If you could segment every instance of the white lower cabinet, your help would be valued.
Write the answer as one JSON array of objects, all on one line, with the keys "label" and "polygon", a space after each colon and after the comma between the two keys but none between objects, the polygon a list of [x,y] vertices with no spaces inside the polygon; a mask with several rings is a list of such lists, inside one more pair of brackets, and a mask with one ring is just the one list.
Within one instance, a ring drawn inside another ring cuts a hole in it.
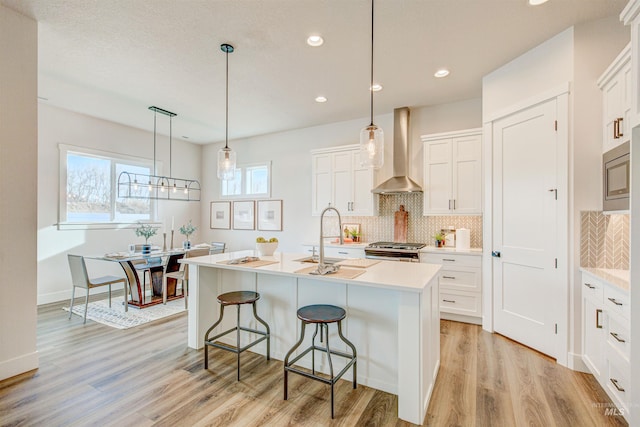
[{"label": "white lower cabinet", "polygon": [[[324,245],[324,253],[325,257],[340,258],[365,258],[364,245],[360,245],[359,247],[347,247],[336,245]],[[319,255],[319,245],[303,245],[304,252],[314,255]]]},{"label": "white lower cabinet", "polygon": [[629,341],[629,297],[627,292],[608,283],[593,275],[583,271],[582,276],[582,344],[582,358],[587,367],[595,377],[617,407],[617,413],[627,417],[629,406],[630,384]]},{"label": "white lower cabinet", "polygon": [[478,255],[439,253],[426,253],[422,252],[419,259],[424,263],[441,264],[442,267],[438,275],[439,285],[439,301],[441,318],[478,324],[482,324],[482,293],[481,270],[482,257]]}]

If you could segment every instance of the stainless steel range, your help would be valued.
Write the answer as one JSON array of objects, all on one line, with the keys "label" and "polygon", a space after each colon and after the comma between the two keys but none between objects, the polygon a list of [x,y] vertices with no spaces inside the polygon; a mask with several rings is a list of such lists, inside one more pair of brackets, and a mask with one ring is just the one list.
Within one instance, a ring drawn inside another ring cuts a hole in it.
[{"label": "stainless steel range", "polygon": [[419,250],[427,245],[423,243],[409,243],[387,242],[375,242],[368,245],[365,249],[365,257],[371,259],[391,260],[396,261],[419,262]]}]

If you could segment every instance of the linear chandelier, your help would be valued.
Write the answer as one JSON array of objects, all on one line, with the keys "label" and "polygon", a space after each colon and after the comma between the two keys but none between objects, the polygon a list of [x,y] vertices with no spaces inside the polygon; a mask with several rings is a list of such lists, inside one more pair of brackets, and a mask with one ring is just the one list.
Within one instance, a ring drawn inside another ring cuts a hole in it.
[{"label": "linear chandelier", "polygon": [[[154,111],[154,136],[153,175],[129,171],[124,171],[119,174],[118,179],[118,198],[169,200],[184,201],[201,201],[201,190],[200,183],[196,180],[172,177],[172,118],[178,114],[151,105],[148,109]],[[165,115],[169,117],[170,132],[169,145],[169,176],[157,175],[156,168],[156,134],[157,113]]]}]

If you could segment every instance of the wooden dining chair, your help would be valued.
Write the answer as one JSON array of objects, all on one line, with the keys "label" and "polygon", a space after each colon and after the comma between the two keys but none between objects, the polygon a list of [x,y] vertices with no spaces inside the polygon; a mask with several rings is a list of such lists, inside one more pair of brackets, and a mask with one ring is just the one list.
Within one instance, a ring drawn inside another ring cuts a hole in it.
[{"label": "wooden dining chair", "polygon": [[[188,266],[185,264],[181,264],[180,270],[174,272],[166,273],[164,278],[173,278],[177,280],[182,282],[182,287],[185,303],[185,309],[188,308],[188,282],[189,278],[188,271]],[[210,248],[197,248],[189,250],[185,254],[185,258],[189,258],[203,256],[210,254]]]},{"label": "wooden dining chair", "polygon": [[69,310],[69,320],[73,312],[73,306],[75,294],[75,287],[86,288],[84,319],[84,323],[86,324],[88,301],[90,289],[102,286],[109,286],[109,307],[111,307],[111,284],[123,283],[126,291],[126,279],[122,277],[112,276],[106,276],[90,279],[87,272],[85,260],[83,256],[67,254],[72,278],[72,293]]},{"label": "wooden dining chair", "polygon": [[175,277],[171,276],[171,273],[178,273],[182,268],[182,264],[179,263],[179,260],[185,256],[185,253],[170,254],[164,268],[162,296],[163,296],[163,304],[166,304],[168,292],[169,280],[175,281],[175,286],[174,293],[177,289],[177,283],[179,279]]}]

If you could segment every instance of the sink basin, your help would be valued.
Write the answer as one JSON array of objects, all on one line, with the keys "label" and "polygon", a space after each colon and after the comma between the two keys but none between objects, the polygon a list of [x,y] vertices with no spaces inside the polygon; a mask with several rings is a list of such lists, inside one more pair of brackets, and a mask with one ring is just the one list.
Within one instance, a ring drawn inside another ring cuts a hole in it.
[{"label": "sink basin", "polygon": [[[317,264],[320,258],[316,257],[304,257],[306,258],[297,259],[293,261],[308,263],[312,263]],[[336,258],[326,257],[324,258],[325,264],[334,264],[345,259],[341,258]]]}]

